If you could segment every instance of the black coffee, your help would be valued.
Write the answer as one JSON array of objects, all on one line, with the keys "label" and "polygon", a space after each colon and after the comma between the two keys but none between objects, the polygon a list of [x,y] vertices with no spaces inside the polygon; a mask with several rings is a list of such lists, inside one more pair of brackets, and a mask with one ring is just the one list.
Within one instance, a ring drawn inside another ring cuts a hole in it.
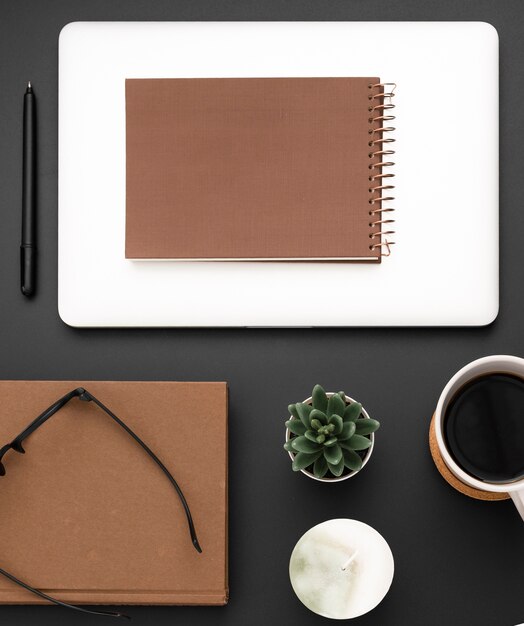
[{"label": "black coffee", "polygon": [[459,389],[449,404],[444,416],[443,431],[448,449],[458,465],[469,474],[478,479],[490,482],[509,482],[524,477],[524,380],[519,377],[502,373],[496,373],[481,376],[472,380]]}]

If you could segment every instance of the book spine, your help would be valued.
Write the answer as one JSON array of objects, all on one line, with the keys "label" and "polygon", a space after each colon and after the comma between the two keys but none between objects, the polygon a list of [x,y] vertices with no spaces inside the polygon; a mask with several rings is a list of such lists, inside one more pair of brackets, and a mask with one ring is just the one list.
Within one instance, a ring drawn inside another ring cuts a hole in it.
[{"label": "book spine", "polygon": [[393,112],[395,107],[393,100],[396,83],[370,83],[368,87],[369,91],[368,100],[369,148],[368,157],[370,161],[368,166],[369,172],[369,204],[370,250],[381,256],[389,256],[391,252],[391,247],[395,243],[389,238],[396,232],[390,229],[395,220],[391,218],[394,210],[390,203],[395,199],[390,195],[394,187],[392,180],[395,175],[389,170],[396,164],[389,159],[396,153],[391,146],[396,140],[390,135],[396,129],[388,124],[395,119]]}]

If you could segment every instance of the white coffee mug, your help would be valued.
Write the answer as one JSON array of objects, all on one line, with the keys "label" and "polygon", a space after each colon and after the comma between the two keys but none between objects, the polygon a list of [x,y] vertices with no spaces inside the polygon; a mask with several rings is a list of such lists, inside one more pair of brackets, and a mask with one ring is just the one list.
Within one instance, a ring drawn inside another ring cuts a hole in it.
[{"label": "white coffee mug", "polygon": [[458,390],[471,380],[483,375],[493,373],[505,373],[515,375],[524,378],[524,359],[518,357],[506,355],[494,355],[481,358],[466,365],[454,375],[445,387],[440,396],[435,413],[435,424],[436,438],[440,454],[446,465],[456,478],[466,485],[479,490],[497,493],[509,493],[520,515],[524,520],[524,478],[515,481],[503,483],[492,483],[476,479],[457,465],[447,448],[443,433],[443,421],[448,404]]}]

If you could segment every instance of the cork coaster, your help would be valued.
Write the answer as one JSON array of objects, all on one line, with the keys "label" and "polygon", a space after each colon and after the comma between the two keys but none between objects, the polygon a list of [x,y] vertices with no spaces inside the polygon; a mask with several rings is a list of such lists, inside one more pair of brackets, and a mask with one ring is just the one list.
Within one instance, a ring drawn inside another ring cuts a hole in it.
[{"label": "cork coaster", "polygon": [[430,424],[429,439],[429,445],[432,458],[440,474],[452,487],[466,496],[480,500],[493,501],[506,500],[510,498],[509,494],[505,493],[497,493],[480,490],[471,487],[463,483],[457,478],[452,473],[448,468],[443,460],[438,447],[435,430],[435,420],[434,414]]}]

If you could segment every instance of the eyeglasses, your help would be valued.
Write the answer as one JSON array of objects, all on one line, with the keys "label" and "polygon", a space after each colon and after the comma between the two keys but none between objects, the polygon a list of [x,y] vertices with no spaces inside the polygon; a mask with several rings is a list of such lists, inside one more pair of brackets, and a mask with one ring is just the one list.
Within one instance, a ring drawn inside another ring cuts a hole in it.
[{"label": "eyeglasses", "polygon": [[[185,512],[192,544],[198,552],[202,552],[196,533],[189,506],[180,487],[170,472],[156,455],[138,435],[99,400],[85,389],[80,386],[66,394],[45,410],[37,417],[14,439],[9,443],[0,448],[0,476],[4,476],[6,472],[5,467],[2,461],[5,454],[10,450],[24,454],[25,450],[22,445],[25,439],[33,433],[72,399],[77,398],[81,401],[92,402],[96,405],[129,434],[156,464],[168,479],[177,493]],[[32,593],[54,604],[86,613],[96,615],[129,618],[126,614],[118,612],[100,611],[87,609],[60,601],[29,585],[0,567],[0,574]]]}]

